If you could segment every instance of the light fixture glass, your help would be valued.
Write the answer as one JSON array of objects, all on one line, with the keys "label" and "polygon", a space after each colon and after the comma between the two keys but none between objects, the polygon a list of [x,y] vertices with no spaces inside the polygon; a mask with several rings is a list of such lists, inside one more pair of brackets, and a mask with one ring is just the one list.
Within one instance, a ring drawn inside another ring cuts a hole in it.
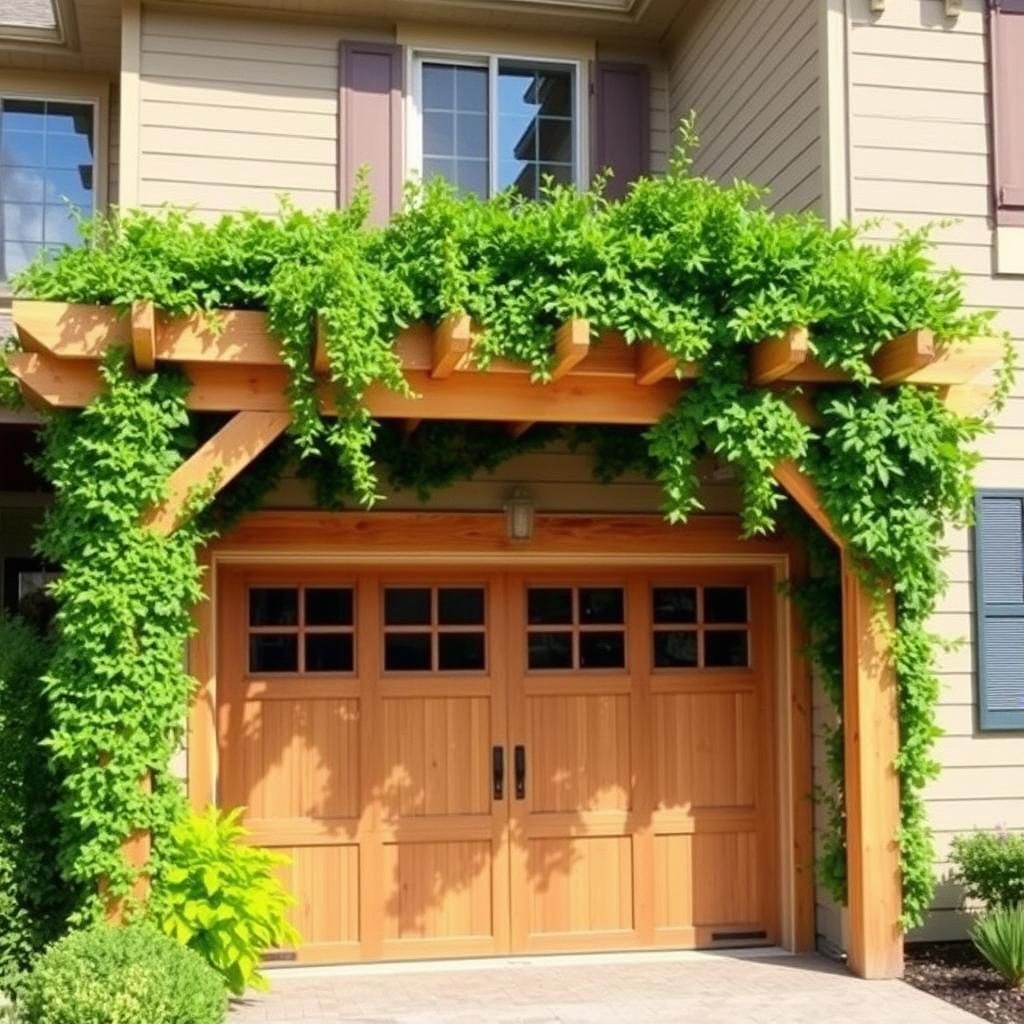
[{"label": "light fixture glass", "polygon": [[521,542],[529,541],[533,536],[535,512],[532,500],[527,492],[521,488],[517,488],[504,506],[506,521],[506,530],[507,540]]}]

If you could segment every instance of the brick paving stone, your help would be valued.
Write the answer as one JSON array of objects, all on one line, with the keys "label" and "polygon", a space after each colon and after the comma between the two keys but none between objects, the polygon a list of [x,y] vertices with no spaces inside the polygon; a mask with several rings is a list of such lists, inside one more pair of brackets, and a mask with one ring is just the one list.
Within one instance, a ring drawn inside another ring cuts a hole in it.
[{"label": "brick paving stone", "polygon": [[862,982],[837,965],[820,957],[702,954],[689,953],[490,961],[444,965],[411,965],[275,970],[270,993],[253,995],[234,1004],[228,1024],[832,1024],[976,1024],[978,1019],[900,982]]}]

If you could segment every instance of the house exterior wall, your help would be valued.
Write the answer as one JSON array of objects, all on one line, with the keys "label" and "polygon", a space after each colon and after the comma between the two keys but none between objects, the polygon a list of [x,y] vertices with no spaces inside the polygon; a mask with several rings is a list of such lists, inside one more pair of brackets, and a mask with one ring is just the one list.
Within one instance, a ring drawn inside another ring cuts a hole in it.
[{"label": "house exterior wall", "polygon": [[823,160],[821,120],[821,86],[822,64],[819,39],[821,12],[820,0],[769,0],[757,4],[736,0],[719,0],[713,3],[691,2],[685,10],[668,58],[668,111],[671,126],[694,110],[702,143],[696,156],[695,171],[724,182],[743,178],[770,189],[769,203],[778,210],[821,210],[823,198]]},{"label": "house exterior wall", "polygon": [[[144,208],[168,203],[191,207],[208,217],[245,208],[265,212],[277,211],[280,195],[287,192],[300,209],[332,208],[338,204],[338,49],[340,40],[400,43],[444,37],[452,47],[463,36],[468,53],[475,47],[507,52],[583,59],[638,59],[636,52],[600,47],[591,39],[431,29],[402,25],[388,32],[362,30],[350,26],[221,17],[143,8],[139,44],[137,201]],[[641,57],[651,65],[650,163],[655,170],[665,169],[668,148],[666,71],[659,57]],[[125,176],[135,174],[126,154]]]},{"label": "house exterior wall", "polygon": [[[832,72],[842,76],[848,111],[848,123],[849,213],[857,223],[885,217],[884,223],[867,228],[867,237],[884,243],[894,236],[897,221],[912,227],[954,216],[958,222],[936,233],[938,264],[960,268],[969,306],[998,310],[998,326],[1011,332],[1024,365],[1024,279],[1018,274],[1000,273],[992,204],[986,0],[965,0],[960,17],[947,19],[938,0],[887,0],[883,14],[871,15],[868,0],[848,0],[844,66]],[[963,646],[940,656],[942,690],[938,721],[945,731],[935,748],[943,773],[927,790],[928,813],[936,838],[940,885],[929,922],[911,938],[932,939],[962,937],[964,924],[958,888],[950,882],[949,849],[953,835],[978,829],[1024,830],[1024,733],[979,732],[977,726],[973,641],[973,570],[968,531],[957,530],[948,534],[949,555],[945,564],[951,585],[935,617],[935,630],[944,637],[963,637]],[[983,461],[977,472],[978,487],[1024,487],[1024,380],[1021,376],[994,432],[979,443]]]}]

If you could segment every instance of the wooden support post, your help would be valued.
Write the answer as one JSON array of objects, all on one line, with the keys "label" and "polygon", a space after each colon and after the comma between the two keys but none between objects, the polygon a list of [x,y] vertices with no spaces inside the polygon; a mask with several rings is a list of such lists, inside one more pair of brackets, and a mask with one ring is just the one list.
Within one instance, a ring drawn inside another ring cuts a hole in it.
[{"label": "wooden support post", "polygon": [[590,348],[590,323],[584,319],[573,319],[562,325],[556,333],[554,342],[555,360],[551,373],[551,382],[557,381],[565,376],[588,355]]},{"label": "wooden support post", "polygon": [[464,368],[472,347],[473,340],[471,318],[467,315],[446,317],[435,330],[433,340],[433,357],[430,375],[433,379],[444,379],[451,375],[455,370]]},{"label": "wooden support post", "polygon": [[[106,878],[102,878],[99,883],[100,894],[107,899],[106,917],[111,924],[120,924],[124,922],[129,902],[143,902],[149,894],[150,882],[148,875],[142,870],[148,862],[152,845],[149,829],[136,829],[122,842],[121,849],[122,855],[129,867],[138,871],[137,877],[130,893],[126,897],[107,898],[108,883]],[[148,773],[139,780],[139,788],[148,795],[152,792],[152,780]]]},{"label": "wooden support post", "polygon": [[890,650],[890,635],[895,623],[894,597],[887,591],[879,609],[848,558],[842,539],[824,507],[814,483],[791,461],[776,466],[775,476],[791,496],[842,551],[843,647],[843,709],[849,933],[848,963],[852,971],[862,977],[876,979],[901,977],[903,970],[903,937],[900,925],[902,892],[898,838],[900,827],[900,788],[895,763],[899,750],[899,727],[896,678]]},{"label": "wooden support post", "polygon": [[220,490],[247,466],[287,428],[290,418],[287,412],[239,412],[185,462],[174,471],[168,481],[168,495],[165,501],[150,511],[143,523],[163,535],[171,533],[175,528],[193,488],[211,482],[216,492]]},{"label": "wooden support post", "polygon": [[674,374],[678,365],[678,359],[661,346],[653,342],[639,341],[634,344],[636,352],[636,384],[643,386],[647,386]]},{"label": "wooden support post", "polygon": [[131,314],[132,351],[136,369],[145,374],[155,370],[157,341],[155,308],[152,302],[133,302]]},{"label": "wooden support post", "polygon": [[895,763],[900,749],[896,678],[890,651],[890,634],[895,625],[894,598],[887,592],[880,609],[844,553],[842,566],[844,691],[843,706],[849,933],[848,963],[854,974],[871,979],[897,978],[903,975],[903,936],[899,921],[903,905],[898,838],[900,827],[900,788]]}]

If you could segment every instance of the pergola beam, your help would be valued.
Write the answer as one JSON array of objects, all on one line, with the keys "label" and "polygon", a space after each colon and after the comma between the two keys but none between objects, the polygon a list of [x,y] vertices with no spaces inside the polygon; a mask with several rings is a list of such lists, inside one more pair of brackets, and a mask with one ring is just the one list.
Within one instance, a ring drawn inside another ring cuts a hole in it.
[{"label": "pergola beam", "polygon": [[590,351],[590,322],[584,319],[572,319],[563,324],[554,335],[554,362],[551,372],[551,381],[556,382],[562,379],[587,357]]},{"label": "pergola beam", "polygon": [[467,315],[446,317],[434,331],[432,365],[430,374],[433,379],[443,379],[448,377],[457,369],[464,368],[468,362],[473,342],[473,337],[471,321]]},{"label": "pergola beam", "polygon": [[263,451],[286,430],[290,421],[287,410],[276,412],[239,412],[172,473],[168,481],[166,499],[144,517],[143,524],[164,536],[173,532],[185,512],[190,495],[198,488],[209,486],[217,493],[240,473]]},{"label": "pergola beam", "polygon": [[131,315],[131,330],[133,358],[136,368],[141,372],[151,372],[155,370],[157,346],[156,316],[153,303],[147,301],[133,303]]},{"label": "pergola beam", "polygon": [[637,341],[634,346],[636,350],[636,382],[643,386],[647,386],[674,375],[679,364],[679,360],[664,348],[656,343],[645,341]]}]

